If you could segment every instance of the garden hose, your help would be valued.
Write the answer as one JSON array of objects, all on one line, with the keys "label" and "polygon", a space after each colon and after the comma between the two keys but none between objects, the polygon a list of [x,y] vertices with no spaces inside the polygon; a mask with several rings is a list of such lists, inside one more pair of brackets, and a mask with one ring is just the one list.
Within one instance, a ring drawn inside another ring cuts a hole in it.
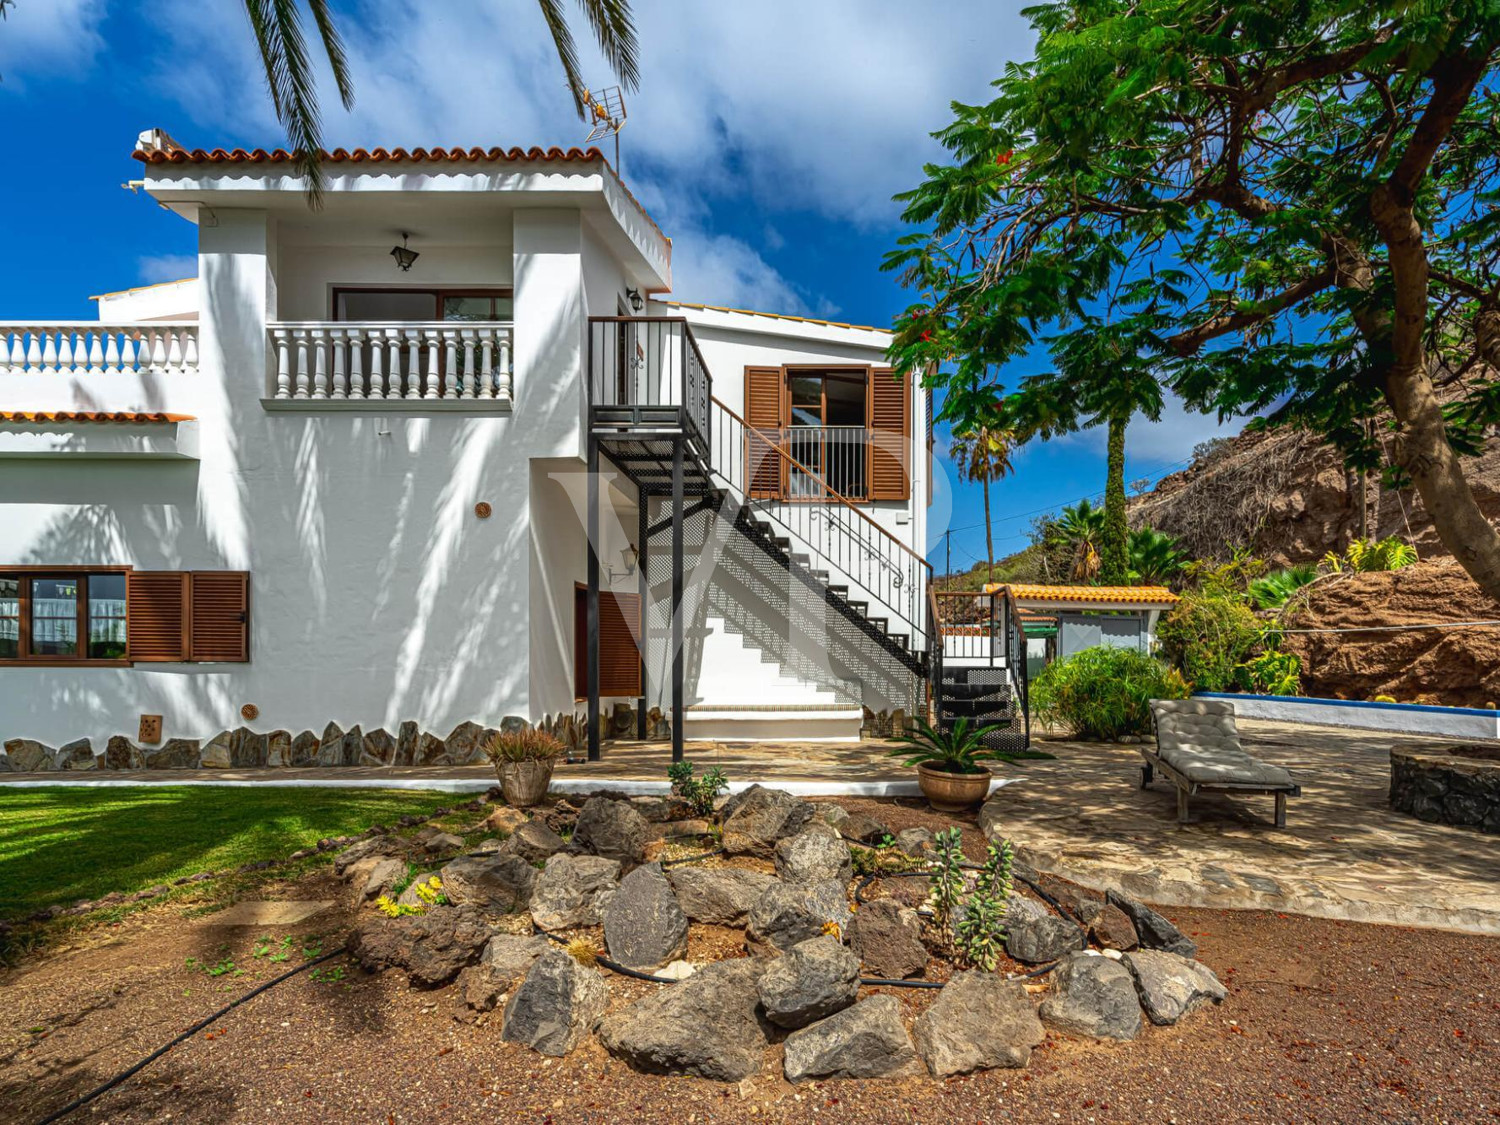
[{"label": "garden hose", "polygon": [[297,975],[346,952],[342,945],[339,949],[326,953],[259,985],[206,1018],[196,1023],[138,1062],[62,1108],[41,1119],[36,1125],[51,1125],[118,1086],[159,1058],[256,996]]}]

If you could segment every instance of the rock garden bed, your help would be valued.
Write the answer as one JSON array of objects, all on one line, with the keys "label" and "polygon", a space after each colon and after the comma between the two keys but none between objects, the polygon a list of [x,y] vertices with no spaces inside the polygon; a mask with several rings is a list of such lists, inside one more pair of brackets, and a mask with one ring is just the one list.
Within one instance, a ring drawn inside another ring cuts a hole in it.
[{"label": "rock garden bed", "polygon": [[992,817],[979,818],[989,839],[985,864],[962,863],[960,830],[905,829],[895,836],[870,816],[755,785],[712,808],[713,795],[628,798],[607,792],[549,801],[528,813],[500,806],[488,823],[503,835],[461,855],[462,841],[429,828],[412,837],[370,835],[338,854],[334,867],[369,913],[350,938],[348,950],[366,971],[402,973],[416,989],[450,988],[452,1017],[465,1024],[499,1022],[501,1038],[551,1057],[566,1056],[590,1040],[637,1072],[736,1082],[777,1070],[791,1083],[828,1078],[943,1077],[1025,1065],[1048,1028],[1086,1040],[1133,1040],[1152,1024],[1169,1025],[1226,993],[1214,972],[1197,961],[1195,944],[1162,916],[1123,895],[1097,896],[1014,863]]}]

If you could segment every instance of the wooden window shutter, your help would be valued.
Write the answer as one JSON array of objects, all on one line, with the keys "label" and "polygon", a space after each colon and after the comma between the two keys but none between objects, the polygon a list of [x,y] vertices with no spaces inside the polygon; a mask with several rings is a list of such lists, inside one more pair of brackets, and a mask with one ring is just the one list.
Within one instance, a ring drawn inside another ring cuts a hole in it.
[{"label": "wooden window shutter", "polygon": [[872,500],[907,500],[909,496],[910,425],[911,419],[909,383],[890,368],[873,368],[870,373],[868,413],[872,444],[870,458],[870,495]]},{"label": "wooden window shutter", "polygon": [[[747,367],[745,371],[745,416],[747,424],[772,441],[780,443],[786,416],[786,382],[781,368]],[[778,499],[786,496],[786,461],[773,451],[765,439],[746,433],[746,478],[750,498]]]},{"label": "wooden window shutter", "polygon": [[199,571],[190,574],[190,660],[204,662],[248,662],[248,615],[249,575],[245,572],[223,571]]},{"label": "wooden window shutter", "polygon": [[[601,590],[599,596],[600,697],[637,697],[643,693],[641,660],[636,638],[639,634],[641,600],[638,594],[618,594]],[[579,586],[575,591],[575,650],[574,654],[575,698],[587,698],[587,588]]]},{"label": "wooden window shutter", "polygon": [[189,645],[189,577],[185,572],[167,571],[133,571],[127,574],[127,659],[138,662],[184,661],[188,659]]}]

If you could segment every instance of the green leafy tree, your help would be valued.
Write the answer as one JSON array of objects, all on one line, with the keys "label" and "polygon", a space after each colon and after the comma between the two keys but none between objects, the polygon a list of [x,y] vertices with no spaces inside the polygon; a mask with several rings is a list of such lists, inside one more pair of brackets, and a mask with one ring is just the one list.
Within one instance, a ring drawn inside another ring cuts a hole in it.
[{"label": "green leafy tree", "polygon": [[[297,158],[297,170],[306,179],[309,204],[317,206],[321,198],[322,172],[321,114],[311,58],[303,25],[303,5],[311,15],[320,49],[330,68],[344,108],[353,108],[354,90],[342,41],[336,24],[331,0],[243,0],[276,115]],[[579,0],[579,4],[606,62],[624,86],[633,91],[639,83],[638,48],[629,0]],[[576,46],[563,0],[536,0],[549,31],[580,119],[585,119],[586,105]],[[0,18],[15,1],[0,0]]]},{"label": "green leafy tree", "polygon": [[994,558],[990,493],[990,483],[1013,472],[1012,453],[1017,442],[1014,430],[987,425],[980,426],[955,434],[949,451],[960,479],[982,484],[986,534],[987,562],[987,583],[994,583]]},{"label": "green leafy tree", "polygon": [[[1500,157],[1496,68],[1500,10],[1491,0],[1455,0],[1442,4],[1269,0],[1062,0],[1027,9],[1038,39],[1033,60],[1008,68],[987,105],[954,105],[955,121],[937,135],[952,155],[903,198],[907,219],[925,228],[904,237],[886,264],[923,296],[900,322],[891,359],[946,389],[944,415],[957,426],[1005,390],[996,373],[1036,347],[1038,330],[1058,324],[1080,347],[1106,314],[1114,334],[1135,346],[1137,359],[1194,406],[1222,415],[1264,412],[1271,422],[1308,425],[1340,447],[1353,468],[1374,469],[1389,455],[1393,477],[1416,486],[1442,540],[1486,592],[1500,599],[1500,536],[1475,503],[1460,457],[1476,451],[1485,427],[1500,420],[1500,210],[1494,188]],[[1390,428],[1370,424],[1389,411]]]},{"label": "green leafy tree", "polygon": [[1045,525],[1042,532],[1044,545],[1050,549],[1064,548],[1071,554],[1070,577],[1076,581],[1089,581],[1096,577],[1100,568],[1099,546],[1103,536],[1105,516],[1103,509],[1094,507],[1088,499],[1082,499],[1077,505],[1064,508],[1060,516]]}]

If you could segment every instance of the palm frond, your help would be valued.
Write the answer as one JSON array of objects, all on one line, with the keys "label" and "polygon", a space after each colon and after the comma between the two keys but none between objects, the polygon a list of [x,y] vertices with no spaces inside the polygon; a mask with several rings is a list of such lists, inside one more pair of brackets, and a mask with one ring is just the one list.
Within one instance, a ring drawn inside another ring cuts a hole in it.
[{"label": "palm frond", "polygon": [[321,124],[314,79],[302,30],[299,0],[244,0],[262,62],[275,113],[294,152],[296,168],[305,180],[308,206],[317,209],[322,204]]},{"label": "palm frond", "polygon": [[584,118],[586,109],[583,96],[585,89],[580,72],[576,44],[563,9],[563,0],[538,0],[541,13],[551,35],[570,91],[574,100],[575,109],[580,119]]},{"label": "palm frond", "polygon": [[343,105],[346,110],[352,110],[354,103],[354,90],[341,37],[333,20],[329,0],[307,0],[312,13]]},{"label": "palm frond", "polygon": [[602,54],[621,84],[633,92],[639,85],[638,43],[628,0],[579,0]]}]

